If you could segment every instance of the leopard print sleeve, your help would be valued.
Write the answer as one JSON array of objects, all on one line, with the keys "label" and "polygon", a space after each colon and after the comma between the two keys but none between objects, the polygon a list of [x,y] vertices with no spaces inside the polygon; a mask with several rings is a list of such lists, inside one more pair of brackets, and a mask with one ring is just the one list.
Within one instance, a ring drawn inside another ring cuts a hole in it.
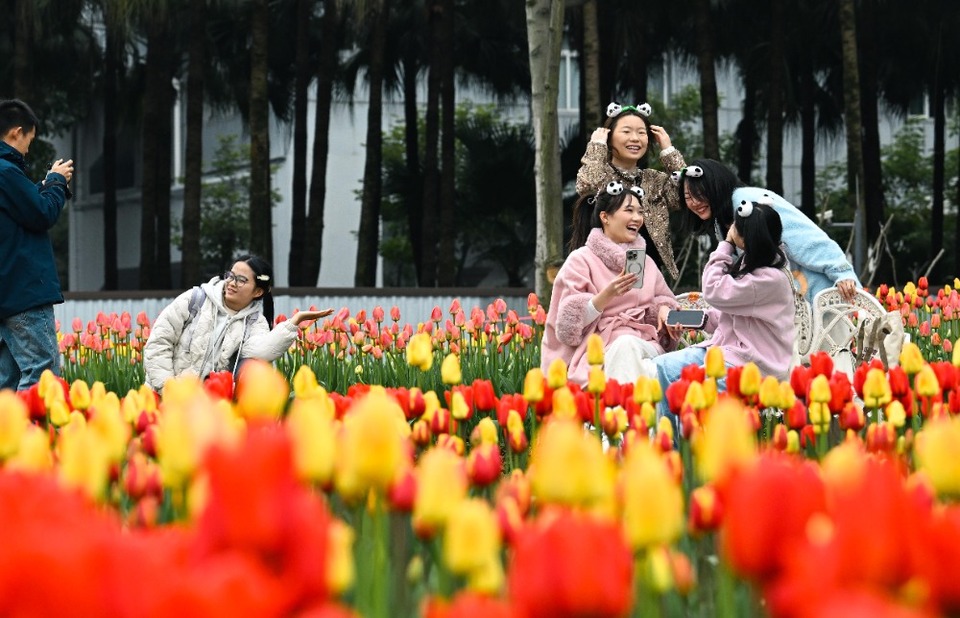
[{"label": "leopard print sleeve", "polygon": [[612,175],[607,158],[607,148],[606,144],[590,141],[587,146],[586,152],[581,160],[582,165],[577,174],[576,183],[576,190],[578,195],[582,196],[596,193],[598,188],[610,181]]}]

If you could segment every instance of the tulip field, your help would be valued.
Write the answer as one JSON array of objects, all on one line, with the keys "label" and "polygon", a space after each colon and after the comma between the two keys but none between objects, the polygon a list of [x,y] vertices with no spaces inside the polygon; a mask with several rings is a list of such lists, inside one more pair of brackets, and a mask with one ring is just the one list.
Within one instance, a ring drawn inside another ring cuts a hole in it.
[{"label": "tulip field", "polygon": [[[849,375],[835,370],[829,355],[816,354],[785,381],[762,375],[754,364],[726,369],[720,349],[709,349],[704,367],[691,366],[664,393],[655,379],[622,385],[603,376],[602,347],[590,342],[591,378],[585,385],[569,382],[562,362],[540,371],[540,340],[547,315],[535,294],[524,307],[463,308],[458,301],[407,323],[397,310],[345,308],[321,323],[303,324],[297,342],[277,363],[246,362],[236,385],[230,374],[172,379],[159,396],[144,385],[141,351],[152,323],[148,316],[102,315],[88,323],[59,324],[63,377],[48,373],[30,390],[0,394],[0,615],[27,616],[581,617],[763,616],[808,617],[960,615],[960,373],[960,280],[933,293],[923,279],[898,291],[882,285],[875,293],[888,310],[899,312],[910,338],[894,367],[873,359]],[[656,405],[663,400],[673,415],[657,422]]]}]

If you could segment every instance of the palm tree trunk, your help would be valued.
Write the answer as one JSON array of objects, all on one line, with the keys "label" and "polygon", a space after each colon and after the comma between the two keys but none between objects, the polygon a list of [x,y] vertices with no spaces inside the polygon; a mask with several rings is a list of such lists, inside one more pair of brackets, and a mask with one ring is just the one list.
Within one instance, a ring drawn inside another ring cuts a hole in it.
[{"label": "palm tree trunk", "polygon": [[526,0],[526,17],[531,79],[531,97],[532,117],[535,140],[536,217],[536,270],[535,289],[542,302],[548,303],[552,288],[547,278],[547,268],[562,257],[562,197],[558,120],[557,109],[560,53],[563,35],[563,22],[564,4],[562,0]]},{"label": "palm tree trunk", "polygon": [[585,126],[580,128],[585,137],[595,126],[599,126],[602,120],[602,106],[600,96],[600,46],[598,24],[598,13],[597,0],[586,0],[582,6],[583,32],[583,56],[582,65],[583,69],[584,109],[581,118],[585,119]]},{"label": "palm tree trunk", "polygon": [[369,72],[368,76],[369,102],[367,119],[366,150],[356,262],[355,285],[371,287],[376,286],[377,265],[379,250],[380,207],[382,188],[382,113],[383,99],[382,94],[385,47],[386,23],[389,9],[387,0],[380,0],[379,5],[370,8],[374,11],[371,31]]},{"label": "palm tree trunk", "polygon": [[816,221],[816,201],[815,196],[816,174],[816,111],[814,99],[815,77],[809,58],[805,58],[802,62],[802,69],[800,93],[801,135],[801,195],[800,208],[810,219]]},{"label": "palm tree trunk", "polygon": [[105,39],[104,77],[103,140],[103,196],[104,254],[104,290],[118,290],[118,263],[116,172],[117,157],[116,152],[117,102],[118,46],[117,35],[108,18]]},{"label": "palm tree trunk", "polygon": [[422,233],[422,208],[423,182],[420,166],[419,141],[419,112],[417,108],[417,97],[419,60],[413,50],[408,50],[403,60],[404,123],[405,141],[405,162],[409,189],[407,199],[407,225],[416,277],[419,283],[423,252]]},{"label": "palm tree trunk", "polygon": [[704,151],[705,157],[717,160],[720,159],[718,110],[719,104],[716,81],[715,66],[715,59],[710,10],[710,0],[697,0],[695,6],[695,24],[697,45],[698,66],[699,72]]},{"label": "palm tree trunk", "polygon": [[[861,6],[859,39],[860,43],[861,108],[863,131],[863,151],[864,181],[862,185],[866,218],[865,219],[866,241],[872,244],[877,238],[885,220],[885,198],[883,186],[882,156],[879,129],[880,123],[878,108],[878,76],[877,59],[880,55],[878,49],[877,0],[863,0]],[[881,281],[886,280],[891,269],[880,267],[875,274],[875,280]],[[880,254],[875,258],[886,262],[886,254]]]},{"label": "palm tree trunk", "polygon": [[249,108],[250,156],[251,171],[250,182],[250,225],[251,231],[250,250],[268,261],[273,262],[271,200],[268,84],[269,0],[253,0],[251,35],[251,63]]},{"label": "palm tree trunk", "polygon": [[744,78],[743,115],[736,129],[738,148],[737,162],[738,166],[738,177],[745,182],[750,183],[752,174],[757,142],[756,111],[756,79],[753,73],[747,69]]},{"label": "palm tree trunk", "polygon": [[184,201],[182,217],[182,254],[180,287],[187,287],[201,280],[200,228],[201,214],[201,200],[204,93],[203,89],[206,48],[206,0],[196,0],[190,3],[187,91],[185,172],[184,185]]},{"label": "palm tree trunk", "polygon": [[785,19],[784,0],[770,0],[771,20],[770,27],[769,68],[767,133],[767,169],[766,184],[769,190],[783,194],[783,149],[784,103],[783,90],[785,83],[784,75],[785,43]]},{"label": "palm tree trunk", "polygon": [[296,15],[297,13],[294,108],[293,163],[291,198],[292,207],[291,222],[291,235],[288,268],[289,285],[293,286],[312,285],[317,281],[309,283],[304,276],[304,260],[306,236],[306,210],[307,120],[307,98],[311,72],[309,64],[309,26],[314,0],[296,0]]},{"label": "palm tree trunk", "polygon": [[439,105],[441,84],[440,69],[440,18],[437,8],[442,0],[431,0],[431,10],[429,10],[429,22],[430,42],[428,46],[429,66],[425,120],[425,140],[423,170],[423,188],[421,233],[422,255],[422,265],[419,271],[419,287],[432,287],[436,285],[437,269],[437,257],[434,248],[438,240],[439,188],[438,144],[439,136]]},{"label": "palm tree trunk", "polygon": [[30,42],[33,29],[33,12],[34,0],[16,0],[15,12],[16,18],[16,26],[14,30],[13,69],[13,88],[14,96],[30,103],[33,99],[31,86],[33,81],[32,76],[30,56]]},{"label": "palm tree trunk", "polygon": [[[938,54],[934,74],[931,97],[934,117],[933,173],[933,194],[931,218],[931,236],[930,259],[935,260],[943,246],[945,167],[945,99],[943,78],[940,59]],[[939,281],[938,274],[941,270],[935,263],[930,273],[933,280]],[[940,49],[938,40],[938,51]]]},{"label": "palm tree trunk", "polygon": [[439,197],[440,225],[440,233],[438,273],[438,286],[454,286],[457,271],[454,251],[456,236],[454,215],[455,209],[455,112],[454,57],[454,5],[453,0],[442,0],[441,4],[442,10],[440,22],[441,39],[439,43],[440,50],[441,96],[441,169]]},{"label": "palm tree trunk", "polygon": [[303,274],[306,285],[316,285],[319,277],[322,255],[322,239],[324,227],[324,220],[327,164],[329,153],[329,131],[334,79],[338,47],[337,31],[339,19],[336,8],[337,0],[324,0],[324,12],[321,22],[321,44],[316,75],[317,82],[314,127],[313,157],[309,194],[309,213],[307,217],[307,240],[305,245]]},{"label": "palm tree trunk", "polygon": [[862,195],[861,182],[863,178],[863,158],[861,136],[862,126],[860,112],[860,91],[857,49],[855,5],[854,0],[840,0],[839,9],[841,44],[843,71],[843,85],[847,150],[847,164],[848,198],[852,210],[856,213],[854,263],[855,268],[859,270],[866,264],[865,210]]}]

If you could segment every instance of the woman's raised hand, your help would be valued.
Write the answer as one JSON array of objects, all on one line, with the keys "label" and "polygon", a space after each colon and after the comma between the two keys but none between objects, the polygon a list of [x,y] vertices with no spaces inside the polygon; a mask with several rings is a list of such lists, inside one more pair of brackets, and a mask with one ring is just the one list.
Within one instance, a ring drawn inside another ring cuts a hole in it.
[{"label": "woman's raised hand", "polygon": [[606,145],[608,137],[610,130],[606,128],[600,127],[595,129],[591,136],[590,141]]},{"label": "woman's raised hand", "polygon": [[334,311],[331,307],[330,309],[318,310],[298,311],[292,316],[291,321],[294,324],[299,326],[301,323],[314,320],[331,315]]},{"label": "woman's raised hand", "polygon": [[664,150],[672,146],[672,141],[669,135],[662,126],[654,125],[650,125],[649,131],[650,135],[657,143],[661,150]]}]

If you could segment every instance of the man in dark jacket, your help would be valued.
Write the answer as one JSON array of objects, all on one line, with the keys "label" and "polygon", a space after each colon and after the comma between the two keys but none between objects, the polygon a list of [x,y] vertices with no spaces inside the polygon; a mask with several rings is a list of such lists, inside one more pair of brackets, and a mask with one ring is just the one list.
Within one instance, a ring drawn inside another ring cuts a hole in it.
[{"label": "man in dark jacket", "polygon": [[37,382],[45,368],[59,373],[59,355],[53,306],[63,300],[48,230],[56,223],[70,194],[67,186],[73,175],[73,161],[56,160],[42,182],[35,184],[26,176],[24,157],[37,133],[39,122],[35,114],[24,102],[15,99],[0,101],[0,290],[0,388],[25,389]]}]

